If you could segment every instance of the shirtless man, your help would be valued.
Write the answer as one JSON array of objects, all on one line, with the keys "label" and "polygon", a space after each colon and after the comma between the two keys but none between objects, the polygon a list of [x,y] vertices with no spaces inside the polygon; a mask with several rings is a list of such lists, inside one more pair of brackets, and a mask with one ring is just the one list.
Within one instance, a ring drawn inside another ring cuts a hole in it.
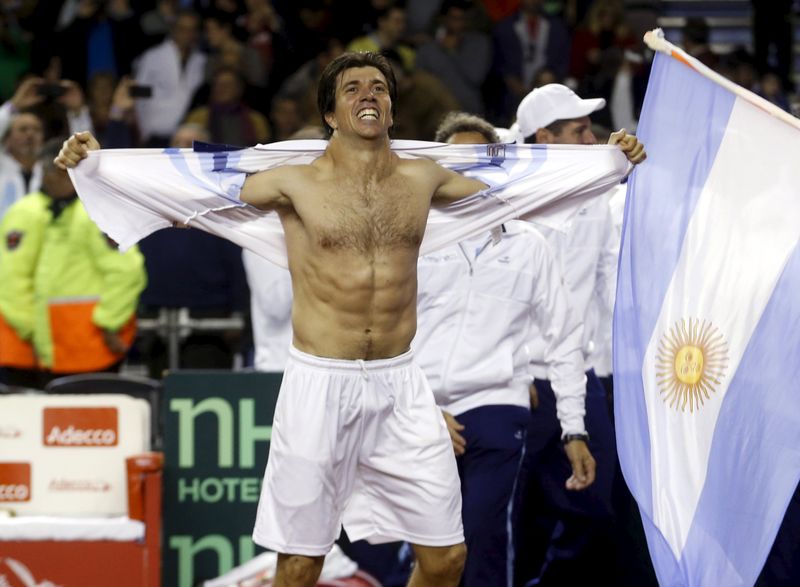
[{"label": "shirtless man", "polygon": [[[390,150],[388,131],[392,125],[395,85],[389,64],[375,53],[346,54],[330,64],[321,76],[318,100],[330,141],[324,155],[309,165],[286,166],[250,175],[241,190],[241,200],[261,209],[277,211],[284,228],[294,296],[292,319],[294,338],[275,417],[271,449],[254,537],[257,542],[280,553],[275,586],[314,585],[343,520],[351,538],[412,541],[418,562],[410,586],[457,586],[465,557],[460,516],[459,481],[447,430],[421,371],[414,365],[408,350],[416,329],[416,274],[418,253],[431,203],[453,201],[484,189],[484,184],[445,169],[427,159],[402,160]],[[99,144],[86,132],[70,138],[56,162],[63,166],[74,166]]]},{"label": "shirtless man", "polygon": [[[392,124],[396,86],[390,65],[375,53],[343,54],[326,67],[319,83],[318,104],[330,141],[324,154],[310,165],[285,166],[253,174],[246,180],[239,196],[245,203],[278,213],[284,229],[294,296],[292,321],[294,336],[275,415],[269,456],[253,540],[280,553],[275,586],[314,586],[323,562],[343,523],[350,538],[380,542],[404,540],[413,544],[417,562],[409,586],[457,586],[465,559],[458,474],[447,430],[422,371],[414,364],[409,348],[416,329],[416,277],[418,253],[431,203],[451,203],[485,188],[484,184],[447,170],[428,160],[402,160],[391,152],[388,132]],[[68,139],[56,162],[72,167],[100,145],[86,132]]]}]

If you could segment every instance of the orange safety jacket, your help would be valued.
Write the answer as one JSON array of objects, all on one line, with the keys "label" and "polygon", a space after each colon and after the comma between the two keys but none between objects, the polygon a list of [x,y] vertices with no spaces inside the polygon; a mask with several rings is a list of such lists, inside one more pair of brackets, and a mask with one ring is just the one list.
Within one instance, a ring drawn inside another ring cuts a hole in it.
[{"label": "orange safety jacket", "polygon": [[35,369],[37,366],[37,360],[31,343],[22,339],[17,333],[0,314],[0,367],[7,367],[21,369]]},{"label": "orange safety jacket", "polygon": [[[5,241],[0,248],[0,314],[16,336],[16,343],[30,340],[40,368],[57,373],[73,373],[103,370],[124,359],[124,354],[113,353],[105,344],[103,330],[116,332],[129,347],[135,335],[135,309],[146,280],[142,256],[135,247],[123,253],[92,222],[79,200],[67,201],[54,217],[52,199],[40,192],[27,195],[10,207],[0,223],[0,232]],[[19,345],[8,348],[21,358]]]}]

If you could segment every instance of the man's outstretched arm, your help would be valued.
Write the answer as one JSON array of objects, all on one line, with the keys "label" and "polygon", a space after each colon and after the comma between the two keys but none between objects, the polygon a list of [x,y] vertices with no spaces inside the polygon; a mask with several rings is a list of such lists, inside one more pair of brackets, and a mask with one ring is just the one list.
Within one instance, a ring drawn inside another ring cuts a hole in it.
[{"label": "man's outstretched arm", "polygon": [[[240,200],[262,210],[272,210],[282,206],[290,205],[289,199],[285,194],[283,187],[291,183],[294,172],[290,167],[279,167],[249,175],[244,181],[240,194]],[[55,160],[55,164],[62,169],[74,168],[94,150],[99,150],[101,146],[94,136],[89,132],[78,132],[65,141],[59,154]]]},{"label": "man's outstretched arm", "polygon": [[439,185],[433,196],[433,204],[446,205],[473,195],[490,186],[481,181],[444,168],[436,164],[434,164],[438,174]]}]

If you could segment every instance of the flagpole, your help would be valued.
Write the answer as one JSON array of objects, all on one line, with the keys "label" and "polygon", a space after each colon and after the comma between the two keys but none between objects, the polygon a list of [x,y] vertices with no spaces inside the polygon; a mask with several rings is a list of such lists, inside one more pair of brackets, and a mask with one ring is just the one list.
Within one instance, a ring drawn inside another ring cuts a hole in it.
[{"label": "flagpole", "polygon": [[645,33],[644,40],[650,49],[663,53],[686,65],[702,75],[769,114],[800,130],[800,120],[758,95],[736,84],[702,63],[678,47],[666,40],[662,29],[658,28]]}]

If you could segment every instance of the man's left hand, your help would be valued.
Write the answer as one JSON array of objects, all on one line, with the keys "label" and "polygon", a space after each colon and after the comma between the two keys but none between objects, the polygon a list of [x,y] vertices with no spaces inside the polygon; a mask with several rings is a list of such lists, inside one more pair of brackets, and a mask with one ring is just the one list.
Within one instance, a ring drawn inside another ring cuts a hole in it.
[{"label": "man's left hand", "polygon": [[575,439],[567,443],[564,448],[571,465],[573,474],[566,482],[566,489],[579,491],[585,489],[595,481],[596,463],[585,442],[579,439]]},{"label": "man's left hand", "polygon": [[644,161],[647,157],[644,146],[635,136],[627,133],[624,128],[611,134],[608,141],[608,145],[617,145],[626,156],[628,160],[634,164],[638,164]]}]

